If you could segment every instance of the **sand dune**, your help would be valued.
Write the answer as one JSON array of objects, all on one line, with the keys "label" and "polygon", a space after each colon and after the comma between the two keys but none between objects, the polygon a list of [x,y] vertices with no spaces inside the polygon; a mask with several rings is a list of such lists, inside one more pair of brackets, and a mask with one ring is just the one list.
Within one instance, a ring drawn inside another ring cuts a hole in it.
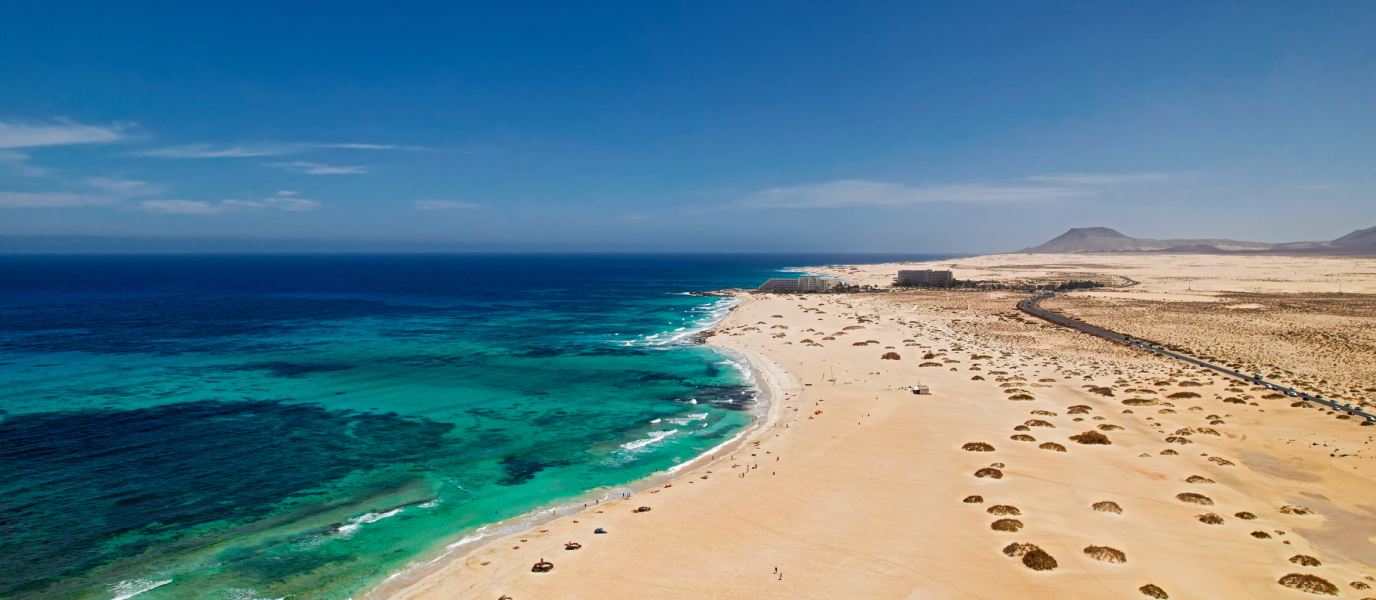
[{"label": "sand dune", "polygon": [[[750,295],[716,331],[710,342],[747,354],[775,394],[769,422],[749,444],[711,463],[686,469],[673,484],[589,508],[512,538],[501,538],[439,569],[394,597],[403,598],[960,598],[1300,598],[1337,589],[1340,597],[1364,598],[1376,580],[1376,510],[1369,499],[1376,475],[1371,428],[1289,402],[1208,372],[1045,324],[1016,313],[1013,292],[911,291],[856,295]],[[1207,295],[1277,315],[1285,311],[1272,294],[1326,292],[1342,276],[1353,291],[1376,292],[1376,261],[1276,257],[1031,255],[961,259],[958,278],[1034,279],[1072,274],[1124,275],[1142,282],[1128,306],[1112,295],[1066,300],[1064,308],[1125,329],[1128,321],[1162,335],[1177,328],[1181,340],[1216,339],[1214,353],[1261,346],[1267,329],[1246,329],[1225,312],[1178,319],[1156,296]],[[1349,391],[1372,373],[1365,362],[1334,359],[1312,378]],[[848,279],[883,283],[897,265],[834,268]],[[1232,357],[1293,371],[1281,361],[1308,355],[1300,351]],[[920,381],[932,387],[932,396],[916,396],[904,389]],[[1340,324],[1363,318],[1334,310],[1322,314]],[[542,558],[555,566],[547,573],[530,572]],[[1228,293],[1252,293],[1244,302]]]}]

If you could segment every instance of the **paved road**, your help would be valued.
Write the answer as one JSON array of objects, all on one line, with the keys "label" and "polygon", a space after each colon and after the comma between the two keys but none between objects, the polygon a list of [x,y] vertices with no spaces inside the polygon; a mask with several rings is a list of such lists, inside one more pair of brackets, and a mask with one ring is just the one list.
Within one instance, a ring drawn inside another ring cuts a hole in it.
[{"label": "paved road", "polygon": [[[1372,421],[1376,421],[1376,415],[1363,411],[1355,405],[1346,405],[1298,390],[1267,382],[1258,374],[1250,375],[1206,362],[1139,341],[1131,339],[1127,336],[1046,311],[1038,307],[1038,302],[1057,295],[1062,292],[1045,292],[1018,303],[1018,309],[1042,319],[1116,342],[1125,344],[1216,371],[1228,376],[1242,379],[1274,390],[1289,396],[1305,400]],[[1129,286],[1139,283],[1130,280]]]}]

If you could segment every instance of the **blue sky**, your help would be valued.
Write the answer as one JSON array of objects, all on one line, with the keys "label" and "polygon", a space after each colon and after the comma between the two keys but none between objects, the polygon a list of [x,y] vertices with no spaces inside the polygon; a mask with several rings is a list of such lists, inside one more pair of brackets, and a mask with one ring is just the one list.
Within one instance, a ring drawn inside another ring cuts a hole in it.
[{"label": "blue sky", "polygon": [[1075,226],[1108,226],[1138,237],[1224,237],[1268,242],[1329,239],[1376,222],[1376,3],[1368,2],[700,2],[422,4],[376,3],[92,3],[12,2],[0,7],[0,234],[315,240],[381,245],[421,243],[476,250],[835,251],[988,252],[1032,246]]}]

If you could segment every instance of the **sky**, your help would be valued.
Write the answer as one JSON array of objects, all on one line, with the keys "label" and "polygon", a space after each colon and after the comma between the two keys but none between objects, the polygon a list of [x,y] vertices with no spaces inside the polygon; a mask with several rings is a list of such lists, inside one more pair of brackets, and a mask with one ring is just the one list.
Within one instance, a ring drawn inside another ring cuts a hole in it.
[{"label": "sky", "polygon": [[851,2],[360,3],[14,2],[0,4],[0,236],[89,236],[256,245],[285,242],[345,249],[426,248],[509,251],[999,252],[1038,244],[1073,227],[1105,226],[1139,238],[1203,237],[1278,242],[1331,239],[1376,222],[1376,2],[1334,2]]}]

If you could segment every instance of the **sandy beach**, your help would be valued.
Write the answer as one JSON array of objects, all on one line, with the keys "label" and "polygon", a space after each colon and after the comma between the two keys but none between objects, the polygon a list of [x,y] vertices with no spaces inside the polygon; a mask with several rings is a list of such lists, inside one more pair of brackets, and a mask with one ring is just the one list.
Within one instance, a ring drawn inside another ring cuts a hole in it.
[{"label": "sandy beach", "polygon": [[[909,290],[861,294],[739,294],[743,301],[715,330],[710,343],[745,354],[773,398],[769,417],[741,448],[680,471],[674,480],[490,542],[449,562],[391,597],[402,599],[711,598],[1235,598],[1376,597],[1376,462],[1372,442],[1376,429],[1196,368],[1038,321],[1015,311],[1022,292]],[[1376,259],[1324,257],[1076,254],[984,256],[922,265],[866,265],[809,268],[867,285],[888,286],[898,268],[953,268],[958,279],[1025,283],[1094,278],[1139,286],[1079,291],[1047,302],[1044,306],[1110,329],[1181,344],[1327,396],[1353,401],[1376,398],[1375,328]],[[932,395],[913,395],[907,388],[921,382]],[[555,565],[548,573],[531,572],[542,559]]]}]

